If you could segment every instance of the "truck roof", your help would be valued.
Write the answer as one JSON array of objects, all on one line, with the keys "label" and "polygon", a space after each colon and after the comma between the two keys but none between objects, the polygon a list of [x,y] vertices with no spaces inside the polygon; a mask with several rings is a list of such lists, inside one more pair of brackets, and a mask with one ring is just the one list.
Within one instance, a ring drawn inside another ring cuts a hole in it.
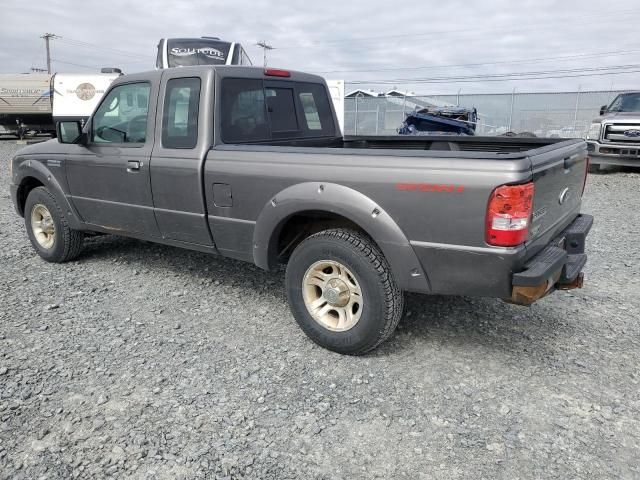
[{"label": "truck roof", "polygon": [[[278,68],[250,66],[228,65],[199,65],[201,66],[177,67],[186,76],[193,75],[208,71],[214,71],[221,77],[236,77],[262,79],[285,80],[301,82],[320,83],[325,83],[324,78],[320,76],[292,70],[283,70],[290,73],[290,77],[285,77],[275,76],[264,73],[273,70],[282,70]],[[114,83],[125,83],[134,80],[154,80],[159,79],[165,70],[153,70],[151,71],[124,75],[118,78]]]}]

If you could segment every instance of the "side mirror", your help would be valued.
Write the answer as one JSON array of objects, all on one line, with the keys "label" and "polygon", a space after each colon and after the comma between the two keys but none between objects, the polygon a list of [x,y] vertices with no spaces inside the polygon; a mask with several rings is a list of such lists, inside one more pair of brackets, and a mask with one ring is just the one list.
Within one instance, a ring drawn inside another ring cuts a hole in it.
[{"label": "side mirror", "polygon": [[66,144],[82,143],[82,144],[86,143],[86,136],[82,130],[82,126],[80,121],[62,121],[56,123],[56,132],[59,143]]},{"label": "side mirror", "polygon": [[600,109],[600,113],[598,114],[603,115],[604,115],[605,112],[607,108],[607,105],[603,105]]}]

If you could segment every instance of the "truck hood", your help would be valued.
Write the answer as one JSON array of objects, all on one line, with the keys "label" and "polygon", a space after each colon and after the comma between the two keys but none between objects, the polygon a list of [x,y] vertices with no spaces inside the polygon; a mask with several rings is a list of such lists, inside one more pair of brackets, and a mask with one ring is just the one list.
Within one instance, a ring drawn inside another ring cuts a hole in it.
[{"label": "truck hood", "polygon": [[608,120],[619,120],[627,122],[627,121],[632,122],[640,122],[640,112],[613,112],[597,117],[593,122],[602,122]]},{"label": "truck hood", "polygon": [[44,154],[62,154],[66,153],[68,149],[68,145],[59,143],[57,139],[55,138],[49,140],[29,145],[25,147],[20,149],[16,154],[16,156],[22,156]]}]

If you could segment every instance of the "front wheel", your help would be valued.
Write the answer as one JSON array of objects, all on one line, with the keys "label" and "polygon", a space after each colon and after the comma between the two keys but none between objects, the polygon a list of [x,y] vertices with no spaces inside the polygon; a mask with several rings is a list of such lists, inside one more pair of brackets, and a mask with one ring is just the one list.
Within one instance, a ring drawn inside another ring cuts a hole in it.
[{"label": "front wheel", "polygon": [[292,312],[297,322],[306,334],[318,345],[340,353],[356,355],[365,353],[375,348],[393,333],[402,315],[403,305],[403,294],[398,288],[390,268],[383,254],[370,238],[358,232],[344,229],[331,229],[314,234],[303,241],[294,251],[287,265],[286,279],[287,295]]},{"label": "front wheel", "polygon": [[24,218],[28,236],[34,248],[40,257],[49,262],[60,263],[74,259],[80,254],[83,246],[84,233],[70,228],[64,215],[51,193],[44,186],[33,189],[29,194],[25,204]]}]

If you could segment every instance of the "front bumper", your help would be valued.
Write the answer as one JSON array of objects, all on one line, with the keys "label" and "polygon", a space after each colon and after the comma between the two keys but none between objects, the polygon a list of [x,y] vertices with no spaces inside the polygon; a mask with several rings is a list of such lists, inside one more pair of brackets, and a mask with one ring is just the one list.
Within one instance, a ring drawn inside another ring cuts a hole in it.
[{"label": "front bumper", "polygon": [[509,302],[522,305],[529,305],[556,289],[569,289],[582,287],[582,270],[588,258],[584,252],[586,239],[593,223],[593,216],[581,214],[564,230],[550,242],[548,246],[526,263],[523,271],[514,274],[512,278],[512,292]]},{"label": "front bumper", "polygon": [[634,167],[640,167],[640,143],[633,145],[625,145],[610,143],[605,144],[593,141],[587,141],[588,154],[590,158],[590,163],[596,165],[608,165]]}]

